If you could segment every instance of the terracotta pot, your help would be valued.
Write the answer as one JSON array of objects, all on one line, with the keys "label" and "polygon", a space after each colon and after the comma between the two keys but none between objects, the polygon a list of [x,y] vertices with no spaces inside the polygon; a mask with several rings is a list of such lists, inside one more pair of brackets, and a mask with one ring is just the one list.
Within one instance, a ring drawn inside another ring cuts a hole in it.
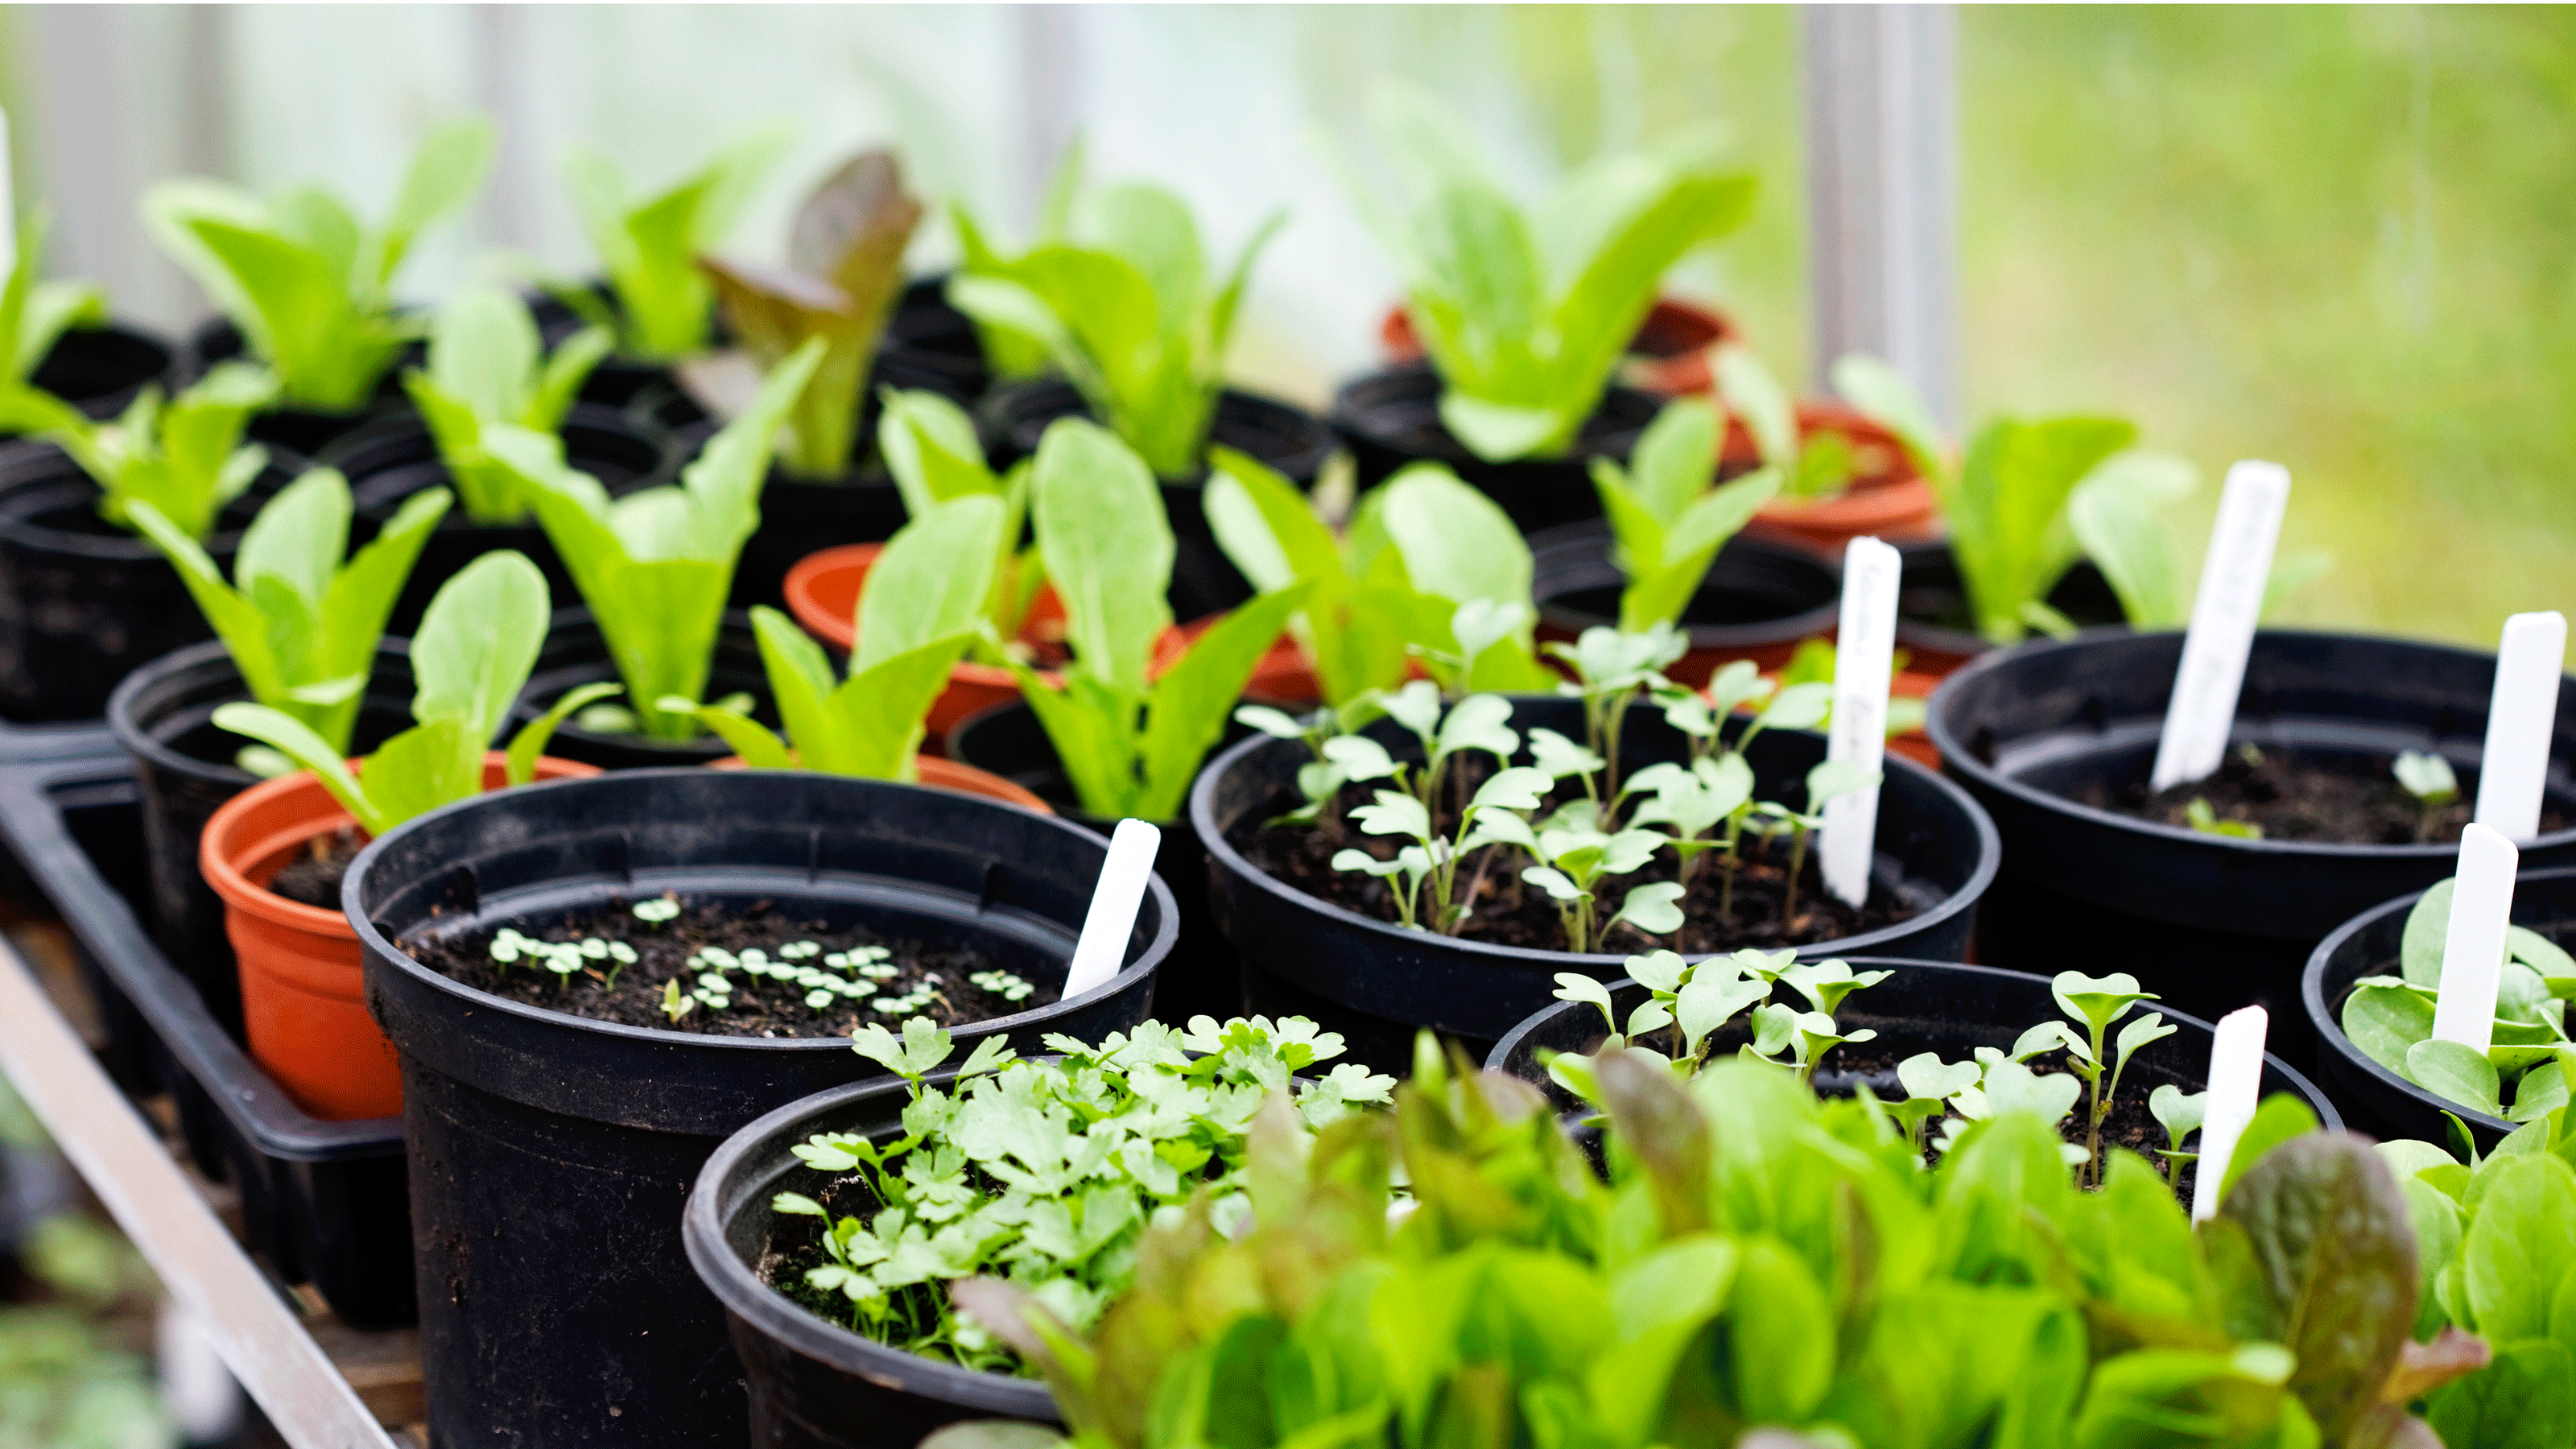
[{"label": "terracotta pot", "polygon": [[[368,1013],[362,990],[360,946],[345,914],[292,901],[266,890],[266,883],[307,843],[352,822],[312,773],[300,772],[245,789],[214,812],[200,840],[200,868],[225,907],[226,932],[239,961],[245,1031],[251,1055],[308,1113],[331,1120],[375,1118],[399,1114],[402,1100],[396,1053]],[[596,775],[595,767],[548,757],[538,761],[537,779]],[[485,758],[485,789],[502,788],[505,757],[496,751]]]},{"label": "terracotta pot", "polygon": [[[1776,499],[1762,508],[1744,529],[1748,534],[1801,544],[1839,559],[1844,544],[1853,537],[1874,536],[1890,542],[1933,537],[1940,526],[1936,496],[1898,440],[1884,428],[1844,404],[1825,400],[1806,400],[1795,405],[1802,440],[1824,431],[1840,432],[1854,445],[1860,470],[1840,496],[1814,501]],[[1729,474],[1750,470],[1761,461],[1753,439],[1740,420],[1730,418],[1720,469]]]},{"label": "terracotta pot", "polygon": [[[995,800],[1051,815],[1056,813],[1043,799],[1018,784],[986,771],[943,758],[925,754],[916,756],[917,783],[923,786]],[[711,768],[737,770],[749,768],[744,760],[736,754],[711,762]]]},{"label": "terracotta pot", "polygon": [[[1709,349],[1722,342],[1743,340],[1742,330],[1731,317],[1703,305],[1668,297],[1659,299],[1631,340],[1623,379],[1634,386],[1671,397],[1709,392],[1714,384],[1708,359]],[[1378,331],[1387,361],[1402,364],[1420,359],[1425,353],[1403,304],[1391,308]]]},{"label": "terracotta pot", "polygon": [[[799,561],[788,573],[783,591],[791,612],[802,626],[832,648],[846,655],[856,642],[855,612],[865,579],[883,545],[859,544],[822,550]],[[932,705],[926,719],[929,741],[943,741],[952,727],[982,710],[1019,699],[1017,679],[1005,669],[965,660],[951,669],[949,685]],[[1311,704],[1321,693],[1300,647],[1284,635],[1257,665],[1246,695],[1272,704]],[[1061,602],[1051,585],[1040,590],[1017,637],[1030,644],[1061,643],[1066,622]],[[1158,672],[1178,660],[1189,642],[1223,616],[1212,615],[1166,631],[1156,644],[1152,667]]]}]

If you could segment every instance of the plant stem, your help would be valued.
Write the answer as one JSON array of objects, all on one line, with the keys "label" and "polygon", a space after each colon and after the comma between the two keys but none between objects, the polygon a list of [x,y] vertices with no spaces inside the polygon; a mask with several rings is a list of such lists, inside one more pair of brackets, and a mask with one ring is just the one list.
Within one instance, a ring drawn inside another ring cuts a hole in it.
[{"label": "plant stem", "polygon": [[1782,922],[1785,930],[1797,919],[1798,891],[1811,832],[1803,826],[1795,829],[1788,871]]}]

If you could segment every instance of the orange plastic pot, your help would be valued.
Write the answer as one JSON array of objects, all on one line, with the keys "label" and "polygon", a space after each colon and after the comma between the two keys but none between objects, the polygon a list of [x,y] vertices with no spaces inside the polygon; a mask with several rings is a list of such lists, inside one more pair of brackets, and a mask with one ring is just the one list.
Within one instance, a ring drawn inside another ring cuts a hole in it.
[{"label": "orange plastic pot", "polygon": [[[1884,428],[1848,406],[1833,401],[1809,400],[1795,405],[1802,440],[1825,430],[1841,434],[1853,445],[1859,470],[1840,496],[1814,501],[1776,499],[1759,510],[1744,530],[1751,535],[1800,544],[1839,560],[1844,544],[1853,537],[1872,536],[1891,541],[1933,537],[1939,529],[1937,498],[1900,442]],[[1740,419],[1730,419],[1721,464],[1728,473],[1750,470],[1761,462],[1758,449]]]},{"label": "orange plastic pot", "polygon": [[[915,759],[917,783],[926,787],[986,798],[1052,815],[1052,808],[1034,793],[1011,781],[987,771],[942,758],[918,754]],[[740,756],[728,756],[712,763],[710,767],[721,769],[749,768]]]},{"label": "orange plastic pot", "polygon": [[[846,654],[856,646],[856,608],[867,575],[884,545],[858,544],[822,550],[799,561],[787,574],[783,592],[794,618],[819,639]],[[956,724],[982,710],[1020,698],[1016,678],[1007,670],[966,660],[951,669],[948,685],[927,713],[928,739],[941,742]],[[1294,640],[1283,635],[1257,666],[1246,693],[1267,703],[1310,704],[1321,696],[1310,667]],[[1019,631],[1019,640],[1032,645],[1061,644],[1066,620],[1060,599],[1050,585],[1041,589]],[[1222,616],[1214,615],[1166,631],[1157,642],[1152,665],[1158,672],[1176,662],[1191,641]]]},{"label": "orange plastic pot", "polygon": [[[369,1014],[363,997],[360,945],[344,914],[281,898],[265,884],[308,843],[353,821],[309,771],[253,785],[215,811],[200,839],[200,868],[225,907],[226,932],[239,962],[245,1031],[251,1056],[307,1112],[326,1119],[365,1119],[399,1114],[402,1098],[396,1053]],[[538,760],[538,779],[597,775],[593,766],[548,757]],[[485,789],[498,789],[504,784],[504,757],[496,751],[485,758]]]},{"label": "orange plastic pot", "polygon": [[[1623,372],[1628,384],[1667,396],[1686,396],[1709,392],[1714,384],[1709,362],[1709,350],[1723,342],[1742,342],[1742,329],[1730,316],[1702,305],[1668,297],[1659,299],[1631,339]],[[1400,303],[1388,312],[1378,329],[1384,357],[1397,364],[1419,360],[1425,353],[1405,308]]]}]

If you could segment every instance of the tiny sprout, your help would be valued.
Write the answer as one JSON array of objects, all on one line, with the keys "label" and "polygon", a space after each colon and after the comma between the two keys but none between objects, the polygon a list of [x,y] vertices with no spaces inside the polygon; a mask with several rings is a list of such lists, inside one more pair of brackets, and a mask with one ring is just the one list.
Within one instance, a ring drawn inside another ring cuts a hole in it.
[{"label": "tiny sprout", "polygon": [[607,946],[607,956],[620,965],[633,964],[639,959],[633,947],[623,942],[610,942]]},{"label": "tiny sprout", "polygon": [[2195,797],[2187,804],[2185,812],[2186,822],[2195,832],[2226,837],[2258,840],[2263,838],[2262,827],[2251,822],[2219,819],[2205,797]]},{"label": "tiny sprout", "polygon": [[733,953],[722,948],[710,946],[701,949],[698,955],[705,963],[721,971],[735,968],[741,963]]},{"label": "tiny sprout", "polygon": [[2392,769],[2398,784],[2418,801],[2421,811],[2416,836],[2419,843],[2429,839],[2435,826],[2437,813],[2459,797],[2459,785],[2455,772],[2447,760],[2441,755],[2407,750],[2396,756]]},{"label": "tiny sprout", "polygon": [[745,970],[754,970],[756,974],[766,969],[770,964],[769,956],[760,948],[746,948],[735,960]]},{"label": "tiny sprout", "polygon": [[797,941],[779,947],[778,954],[781,959],[792,961],[807,959],[819,954],[821,950],[820,944],[810,941]]},{"label": "tiny sprout", "polygon": [[521,955],[520,945],[515,931],[505,931],[490,943],[488,953],[492,960],[505,965],[517,962]]},{"label": "tiny sprout", "polygon": [[609,944],[604,938],[590,937],[579,942],[579,951],[583,957],[596,960],[607,959],[610,955]]},{"label": "tiny sprout", "polygon": [[730,981],[721,975],[712,973],[700,975],[697,986],[702,991],[719,995],[728,995],[732,989]]},{"label": "tiny sprout", "polygon": [[835,952],[824,956],[823,961],[825,966],[837,969],[848,969],[852,963],[852,959],[848,952]]},{"label": "tiny sprout", "polygon": [[1034,993],[1035,986],[1010,972],[997,969],[969,974],[969,983],[989,993],[1003,997],[1007,1002],[1018,1003]]},{"label": "tiny sprout", "polygon": [[819,1010],[829,1006],[835,998],[835,993],[829,989],[818,988],[808,992],[804,999],[807,1008]]},{"label": "tiny sprout", "polygon": [[900,974],[899,968],[889,963],[876,963],[861,966],[860,973],[863,977],[875,981],[891,980]]},{"label": "tiny sprout", "polygon": [[675,1024],[697,1004],[693,997],[683,996],[679,981],[675,978],[667,983],[661,1007],[664,1014]]},{"label": "tiny sprout", "polygon": [[682,910],[676,899],[665,896],[635,903],[631,908],[631,913],[638,919],[649,923],[658,924],[674,919]]}]

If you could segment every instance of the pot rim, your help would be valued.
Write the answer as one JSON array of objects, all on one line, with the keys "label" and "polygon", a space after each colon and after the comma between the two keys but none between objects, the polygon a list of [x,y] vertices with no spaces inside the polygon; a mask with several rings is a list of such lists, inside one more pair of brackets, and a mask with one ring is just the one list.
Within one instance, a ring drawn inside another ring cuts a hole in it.
[{"label": "pot rim", "polygon": [[[800,1355],[833,1369],[882,1383],[889,1370],[930,1379],[943,1401],[978,1409],[1052,1421],[1058,1418],[1057,1404],[1046,1382],[966,1368],[881,1343],[804,1309],[761,1280],[727,1244],[719,1184],[746,1167],[757,1144],[799,1120],[838,1111],[859,1100],[907,1091],[900,1078],[879,1076],[816,1093],[775,1108],[730,1134],[698,1171],[685,1204],[681,1228],[684,1249],[699,1279],[733,1316]],[[954,1070],[932,1074],[927,1084],[945,1087],[954,1081]]]},{"label": "pot rim", "polygon": [[[1628,952],[1580,954],[1501,945],[1412,931],[1305,893],[1259,869],[1230,844],[1213,810],[1219,780],[1260,748],[1273,745],[1292,750],[1297,744],[1256,733],[1212,758],[1192,785],[1187,806],[1189,818],[1215,865],[1246,880],[1287,906],[1316,912],[1337,925],[1360,928],[1385,941],[1416,947],[1426,940],[1490,964],[1528,970],[1563,969],[1596,976],[1598,963],[1624,960]],[[2002,855],[1996,825],[1964,790],[1938,773],[1889,750],[1882,768],[1894,773],[1918,776],[1940,799],[1958,809],[1974,827],[1978,843],[1975,863],[1966,879],[1934,905],[1907,919],[1855,936],[1795,946],[1800,957],[1845,957],[1837,945],[1862,953],[1881,940],[1915,933],[1976,908],[1998,875]],[[1558,696],[1505,694],[1512,701],[1557,700]],[[1726,952],[1684,953],[1684,960],[1699,961]],[[1775,732],[1815,736],[1813,730]]]},{"label": "pot rim", "polygon": [[[911,783],[1013,805],[1043,815],[1055,816],[1059,814],[1041,798],[1021,786],[998,775],[964,763],[935,756],[915,754],[914,762],[919,778]],[[732,770],[750,770],[738,754],[710,762],[705,768]],[[804,771],[771,771],[794,774]]]},{"label": "pot rim", "polygon": [[[241,679],[226,644],[219,638],[181,647],[130,671],[111,694],[104,715],[111,734],[129,754],[169,772],[248,786],[263,782],[238,767],[183,754],[146,730],[136,716],[135,697],[151,685],[219,660],[229,667],[232,678]],[[388,633],[379,637],[377,652],[408,660],[409,640]],[[245,682],[242,697],[250,698]]]},{"label": "pot rim", "polygon": [[[21,546],[102,562],[129,565],[168,564],[156,547],[138,535],[124,532],[115,536],[79,533],[40,524],[19,513],[0,510],[0,535]],[[59,445],[38,437],[0,438],[0,497],[38,489],[85,489],[93,498],[105,492]],[[268,460],[260,472],[291,480],[311,465],[299,455],[270,445]],[[204,551],[219,563],[228,561],[238,549],[245,529],[220,529],[203,540]]]},{"label": "pot rim", "polygon": [[[597,1020],[548,1009],[472,988],[416,961],[378,928],[356,898],[367,874],[386,844],[414,828],[484,804],[488,796],[505,793],[512,799],[526,799],[538,792],[619,784],[641,789],[674,775],[698,777],[709,773],[702,766],[587,773],[479,795],[426,812],[368,843],[347,869],[343,884],[343,918],[350,922],[369,960],[381,960],[413,980],[472,1010],[494,1011],[542,1027],[593,1031],[648,1047],[673,1046],[762,1053],[850,1049],[852,1037],[740,1037],[688,1032]],[[1038,1022],[1044,1014],[1077,1004],[1108,1000],[1134,985],[1139,974],[1154,970],[1171,954],[1178,937],[1177,907],[1168,885],[1157,875],[1148,875],[1148,890],[1158,909],[1159,927],[1152,941],[1109,980],[1085,993],[1005,1016],[990,1017],[963,1025],[977,1034],[1000,1036]],[[1038,818],[1104,845],[1097,833],[1053,815],[1041,817],[1004,803],[946,791],[935,791],[943,797]],[[922,790],[925,786],[792,772],[814,781],[846,781],[855,786]],[[786,772],[727,771],[724,775],[754,778]]]},{"label": "pot rim", "polygon": [[[1830,633],[1839,621],[1839,586],[1805,611],[1747,623],[1706,625],[1676,625],[1693,650],[1752,650]],[[1784,538],[1741,532],[1727,539],[1710,568],[1713,575],[1727,548],[1735,548],[1821,569],[1829,580],[1839,580],[1842,561],[1810,546]],[[1600,546],[1605,561],[1613,544],[1606,521],[1591,520],[1544,530],[1526,539],[1535,560],[1553,551]],[[1541,622],[1577,632],[1593,627],[1616,627],[1617,618],[1574,609],[1562,603],[1562,595],[1536,600]]]},{"label": "pot rim", "polygon": [[[1499,468],[1536,465],[1580,468],[1592,456],[1624,456],[1623,442],[1631,447],[1660,409],[1674,399],[1620,382],[1614,367],[1570,449],[1561,455],[1526,456],[1489,464],[1441,428],[1440,437],[1452,446],[1439,451],[1418,451],[1361,425],[1369,410],[1358,397],[1364,388],[1401,386],[1415,379],[1428,380],[1427,395],[1435,400],[1447,389],[1446,380],[1426,357],[1411,362],[1379,365],[1338,384],[1322,420],[1334,431],[1377,442],[1380,447],[1401,448],[1414,460]],[[1646,413],[1633,425],[1619,424],[1605,431],[1588,447],[1583,441],[1584,428],[1615,403],[1633,399]]]},{"label": "pot rim", "polygon": [[[2353,1044],[2326,1002],[2324,980],[2333,958],[2352,938],[2389,916],[2410,911],[2426,892],[2421,890],[2391,899],[2358,914],[2337,927],[2313,949],[2302,971],[2300,993],[2303,1007],[2325,1048],[2338,1054],[2344,1064],[2384,1086],[2456,1116],[2474,1128],[2484,1128],[2503,1136],[2525,1126],[2444,1098],[2389,1069]],[[2519,872],[2515,879],[2517,894],[2524,883],[2576,881],[2576,867],[2558,867]]]},{"label": "pot rim", "polygon": [[[1956,972],[1991,981],[2008,981],[2047,988],[2051,978],[2034,973],[1970,963],[1931,961],[1914,957],[1853,956],[1837,957],[1858,968],[1894,968]],[[1587,1002],[1558,1001],[1524,1019],[1499,1040],[1482,1065],[1488,1070],[1504,1070],[1501,1064],[1542,1024],[1570,1010],[1595,1009]],[[2322,1110],[2320,1125],[2327,1130],[2340,1130],[2344,1124],[2339,1109],[2316,1083],[2267,1048],[2263,1059],[2267,1073],[2276,1073]],[[2214,1035],[2215,1027],[2203,1019],[2158,1002],[2150,1008],[2170,1021]],[[1604,982],[1614,999],[1618,991],[1638,984],[1630,977]]]},{"label": "pot rim", "polygon": [[[2136,631],[2116,626],[2084,630],[2069,640],[2037,640],[1980,654],[1945,677],[1929,703],[1925,729],[1949,769],[2020,805],[2079,821],[2090,827],[2146,836],[2216,854],[2265,859],[2449,861],[2458,855],[2457,842],[2391,845],[2242,838],[2201,832],[2086,805],[2003,774],[1975,756],[1948,725],[1946,703],[1983,676],[2028,657],[2165,634],[2180,637],[2180,631]],[[2255,641],[2321,639],[2487,658],[2478,651],[2427,641],[2334,630],[2259,629]],[[2576,844],[2576,824],[2521,843],[2524,850]]]}]

